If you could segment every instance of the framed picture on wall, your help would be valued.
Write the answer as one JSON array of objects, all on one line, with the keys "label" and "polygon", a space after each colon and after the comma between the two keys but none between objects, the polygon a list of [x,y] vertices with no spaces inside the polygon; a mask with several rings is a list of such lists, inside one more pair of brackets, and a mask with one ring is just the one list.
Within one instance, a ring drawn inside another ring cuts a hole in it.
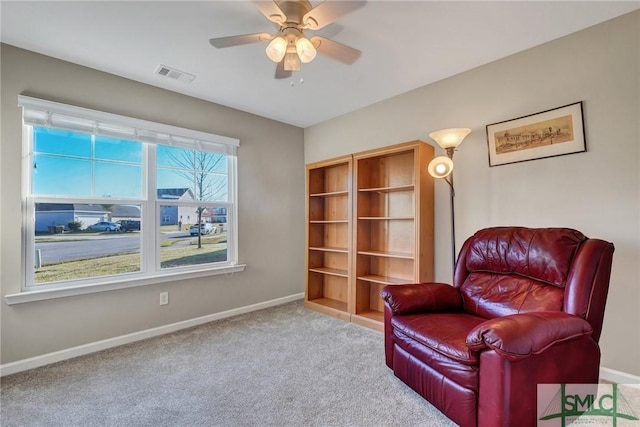
[{"label": "framed picture on wall", "polygon": [[489,153],[489,166],[495,166],[587,151],[586,147],[582,107],[582,101],[572,104],[514,119],[492,124],[486,126],[487,138]]}]

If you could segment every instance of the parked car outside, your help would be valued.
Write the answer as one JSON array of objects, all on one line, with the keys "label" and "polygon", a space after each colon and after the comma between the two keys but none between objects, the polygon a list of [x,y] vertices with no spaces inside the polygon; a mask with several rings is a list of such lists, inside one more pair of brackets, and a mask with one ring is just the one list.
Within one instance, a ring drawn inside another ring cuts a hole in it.
[{"label": "parked car outside", "polygon": [[140,231],[140,220],[120,220],[115,222],[120,225],[120,230],[124,232],[135,231]]},{"label": "parked car outside", "polygon": [[112,222],[101,221],[91,225],[90,226],[86,228],[93,231],[100,231],[113,232],[120,231],[120,225],[116,223]]},{"label": "parked car outside", "polygon": [[209,234],[213,232],[215,232],[215,228],[212,224],[208,223],[202,223],[199,228],[198,225],[194,225],[190,227],[189,232],[191,236],[197,236],[199,231],[201,235]]}]

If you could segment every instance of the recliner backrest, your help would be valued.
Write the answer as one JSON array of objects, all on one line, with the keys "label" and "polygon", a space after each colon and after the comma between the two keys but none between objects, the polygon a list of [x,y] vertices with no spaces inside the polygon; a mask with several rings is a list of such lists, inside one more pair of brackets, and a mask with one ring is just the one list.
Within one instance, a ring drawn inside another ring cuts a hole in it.
[{"label": "recliner backrest", "polygon": [[465,311],[482,317],[489,318],[524,312],[539,311],[562,311],[564,306],[564,294],[575,256],[581,244],[587,239],[583,234],[575,230],[563,228],[534,229],[521,227],[495,227],[478,231],[465,242],[458,261],[454,286],[459,288],[463,297]]}]

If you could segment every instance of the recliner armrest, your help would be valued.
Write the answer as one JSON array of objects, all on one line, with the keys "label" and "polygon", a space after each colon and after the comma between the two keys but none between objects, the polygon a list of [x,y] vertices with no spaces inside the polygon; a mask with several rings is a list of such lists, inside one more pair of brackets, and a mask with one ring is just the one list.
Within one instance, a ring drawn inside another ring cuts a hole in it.
[{"label": "recliner armrest", "polygon": [[472,350],[479,351],[485,348],[490,348],[506,359],[514,361],[523,359],[533,354],[539,354],[554,344],[583,336],[590,336],[593,330],[590,324],[585,320],[574,315],[562,312],[534,312],[530,313],[515,314],[488,320],[476,326],[468,335],[466,339],[467,346]]},{"label": "recliner armrest", "polygon": [[381,290],[380,294],[383,299],[389,306],[395,315],[403,315],[424,312],[457,311],[462,311],[462,299],[459,290],[447,284],[431,282],[427,283],[400,285],[390,285],[386,286]]}]

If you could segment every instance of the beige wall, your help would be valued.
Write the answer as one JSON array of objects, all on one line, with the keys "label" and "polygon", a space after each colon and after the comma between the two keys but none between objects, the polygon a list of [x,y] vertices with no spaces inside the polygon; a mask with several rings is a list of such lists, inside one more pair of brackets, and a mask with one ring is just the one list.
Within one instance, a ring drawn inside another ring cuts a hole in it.
[{"label": "beige wall", "polygon": [[[1,112],[0,179],[1,209],[0,283],[2,296],[21,291],[21,235],[20,228],[21,194],[21,117],[17,102],[18,93],[133,117],[209,132],[240,139],[238,166],[239,196],[239,262],[248,264],[246,270],[229,277],[223,275],[59,299],[8,306],[0,299],[1,331],[1,364],[7,363],[105,339],[303,292],[304,288],[304,201],[303,129],[210,103],[5,45],[1,46]],[[159,292],[169,290],[170,304],[161,308],[158,303]]]},{"label": "beige wall", "polygon": [[[463,142],[455,156],[457,247],[477,229],[493,225],[564,226],[576,228],[588,235],[614,242],[616,249],[603,334],[602,366],[640,376],[640,149],[640,11],[614,20],[390,99],[305,130],[305,162],[312,162],[347,153],[419,138],[434,144],[427,136],[431,131],[452,127],[471,127],[473,133]],[[485,125],[569,104],[583,100],[588,152],[584,153],[489,168]],[[440,181],[436,186],[436,280],[451,281],[450,255],[448,185]]]}]

